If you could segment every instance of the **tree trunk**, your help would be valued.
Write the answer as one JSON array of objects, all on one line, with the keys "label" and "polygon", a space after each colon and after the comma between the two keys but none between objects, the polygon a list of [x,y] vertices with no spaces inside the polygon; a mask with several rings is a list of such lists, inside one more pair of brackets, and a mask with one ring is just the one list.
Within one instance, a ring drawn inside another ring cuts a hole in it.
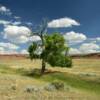
[{"label": "tree trunk", "polygon": [[46,64],[43,58],[42,60],[42,64],[41,75],[43,75],[45,71]]}]

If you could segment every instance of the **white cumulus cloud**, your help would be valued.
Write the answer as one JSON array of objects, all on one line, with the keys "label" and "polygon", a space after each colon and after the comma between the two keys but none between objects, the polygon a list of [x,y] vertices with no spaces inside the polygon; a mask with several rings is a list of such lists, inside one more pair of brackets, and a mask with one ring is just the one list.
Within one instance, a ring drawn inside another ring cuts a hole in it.
[{"label": "white cumulus cloud", "polygon": [[11,15],[12,14],[10,10],[9,8],[8,10],[8,8],[4,6],[0,6],[0,13],[2,14]]},{"label": "white cumulus cloud", "polygon": [[15,19],[20,19],[22,18],[18,16],[14,16]]},{"label": "white cumulus cloud", "polygon": [[16,21],[11,23],[13,25],[20,25],[21,23],[21,21]]},{"label": "white cumulus cloud", "polygon": [[19,54],[17,51],[13,50],[2,50],[4,51],[0,51],[0,54]]},{"label": "white cumulus cloud", "polygon": [[28,51],[25,49],[24,49],[20,51],[20,54],[28,54]]},{"label": "white cumulus cloud", "polygon": [[14,43],[24,43],[28,42],[30,33],[31,33],[31,31],[28,27],[24,26],[20,26],[10,25],[6,27],[5,28],[3,32],[4,34],[4,38],[9,40],[10,41]]},{"label": "white cumulus cloud", "polygon": [[80,23],[73,19],[66,17],[65,18],[55,19],[49,22],[48,25],[49,28],[61,28],[66,27],[79,26],[80,24]]},{"label": "white cumulus cloud", "polygon": [[1,20],[0,21],[0,25],[4,25],[4,27],[6,27],[10,25],[15,25],[16,26],[22,24],[21,21],[16,21],[12,22],[14,21]]},{"label": "white cumulus cloud", "polygon": [[84,43],[80,46],[79,51],[80,49],[81,53],[85,54],[86,53],[94,53],[98,52],[98,51],[100,48],[100,46],[94,43]]},{"label": "white cumulus cloud", "polygon": [[4,48],[2,47],[0,47],[0,51],[4,51]]},{"label": "white cumulus cloud", "polygon": [[68,32],[64,34],[64,37],[66,41],[70,44],[73,44],[80,43],[87,39],[87,37],[82,33],[77,33],[73,31],[69,32]]},{"label": "white cumulus cloud", "polygon": [[0,42],[0,47],[7,49],[15,50],[19,48],[20,47],[16,45],[11,43],[5,42]]},{"label": "white cumulus cloud", "polygon": [[100,41],[100,37],[97,37],[96,40],[99,41]]},{"label": "white cumulus cloud", "polygon": [[76,48],[71,48],[70,47],[69,52],[70,55],[81,54],[80,50],[79,50]]},{"label": "white cumulus cloud", "polygon": [[32,42],[40,41],[42,39],[38,36],[34,35],[35,36],[31,36],[29,39],[29,41],[34,41]]},{"label": "white cumulus cloud", "polygon": [[90,42],[92,43],[84,43],[79,46],[79,48],[71,48],[69,49],[69,53],[70,55],[83,54],[96,53],[100,52],[100,46],[98,44],[94,43]]},{"label": "white cumulus cloud", "polygon": [[12,22],[4,20],[0,20],[0,25],[2,25],[6,26],[10,24]]},{"label": "white cumulus cloud", "polygon": [[4,54],[5,49],[2,47],[0,47],[0,54]]},{"label": "white cumulus cloud", "polygon": [[0,42],[0,54],[18,54],[18,51],[17,51],[19,48],[20,47],[16,45],[8,42]]}]

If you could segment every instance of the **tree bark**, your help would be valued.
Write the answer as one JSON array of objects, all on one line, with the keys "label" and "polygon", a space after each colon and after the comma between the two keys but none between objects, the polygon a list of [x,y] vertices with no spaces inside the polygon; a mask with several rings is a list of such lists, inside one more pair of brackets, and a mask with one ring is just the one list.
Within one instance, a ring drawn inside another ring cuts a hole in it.
[{"label": "tree bark", "polygon": [[42,61],[42,66],[41,71],[41,75],[43,75],[45,71],[46,64],[43,58]]},{"label": "tree bark", "polygon": [[[42,60],[42,66],[41,71],[41,75],[43,75],[45,71],[46,63],[44,59],[46,57],[43,57]],[[40,35],[42,42],[42,47],[44,53],[45,49],[44,38],[43,34],[42,33],[41,36]],[[45,55],[44,54],[44,56],[45,56]]]}]

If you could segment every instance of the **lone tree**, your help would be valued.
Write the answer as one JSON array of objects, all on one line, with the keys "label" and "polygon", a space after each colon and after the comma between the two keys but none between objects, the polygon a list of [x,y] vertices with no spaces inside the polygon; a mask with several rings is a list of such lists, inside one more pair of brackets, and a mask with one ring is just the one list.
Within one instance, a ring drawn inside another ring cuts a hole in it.
[{"label": "lone tree", "polygon": [[[37,42],[34,42],[29,46],[28,50],[30,59],[32,60],[36,58],[40,59],[42,60],[42,64],[41,73],[42,75],[45,71],[46,67],[46,63],[50,64],[53,68],[54,66],[65,67],[71,67],[72,65],[72,61],[70,57],[68,56],[68,52],[69,48],[66,44],[65,46],[65,41],[64,37],[60,34],[59,33],[47,34],[46,31],[47,27],[47,23],[45,20],[40,27],[40,30],[37,32],[32,33],[32,36],[36,35],[40,37],[41,41]],[[38,52],[39,51],[41,52]]]}]

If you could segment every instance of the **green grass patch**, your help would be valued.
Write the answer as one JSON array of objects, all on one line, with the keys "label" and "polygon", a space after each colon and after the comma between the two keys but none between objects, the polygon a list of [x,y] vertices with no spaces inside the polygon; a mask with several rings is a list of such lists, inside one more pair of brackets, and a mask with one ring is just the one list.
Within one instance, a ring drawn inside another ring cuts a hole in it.
[{"label": "green grass patch", "polygon": [[24,75],[24,74],[29,72],[23,68],[12,68],[6,65],[2,64],[0,64],[0,73],[9,74],[17,74]]},{"label": "green grass patch", "polygon": [[12,74],[13,73],[13,69],[6,65],[2,64],[0,64],[0,73],[5,73],[6,74],[7,73]]},{"label": "green grass patch", "polygon": [[0,64],[0,73],[9,74],[14,74],[21,75],[32,78],[36,78],[38,80],[43,81],[52,82],[56,80],[62,81],[63,82],[67,85],[69,85],[75,88],[81,89],[92,92],[96,93],[100,93],[100,82],[98,81],[94,81],[88,80],[82,77],[74,75],[67,73],[57,72],[53,72],[47,73],[42,76],[40,76],[40,70],[38,69],[31,70],[27,70],[23,68],[17,68],[19,69],[11,68],[8,66]]},{"label": "green grass patch", "polygon": [[82,89],[88,91],[90,91],[96,93],[100,93],[100,83],[98,82],[87,80],[84,79],[78,76],[73,75],[65,73],[61,73],[57,72],[59,73],[54,73],[42,76],[41,79],[47,81],[53,82],[55,80],[59,80],[65,82],[66,85],[69,85],[75,88]]}]

